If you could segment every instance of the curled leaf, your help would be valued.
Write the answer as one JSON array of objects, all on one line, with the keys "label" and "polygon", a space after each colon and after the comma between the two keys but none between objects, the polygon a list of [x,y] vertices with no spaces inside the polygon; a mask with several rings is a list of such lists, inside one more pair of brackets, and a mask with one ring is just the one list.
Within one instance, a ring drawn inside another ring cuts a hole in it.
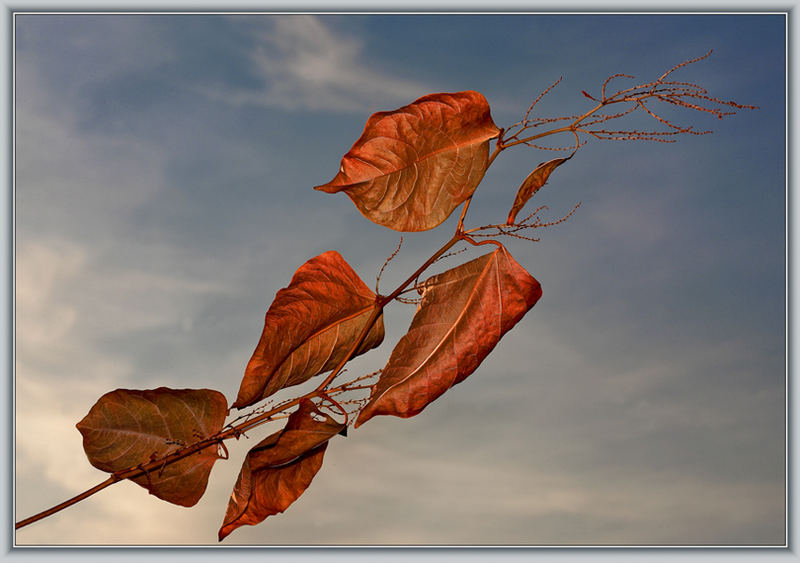
[{"label": "curled leaf", "polygon": [[541,285],[511,257],[503,246],[494,252],[432,277],[425,282],[421,302],[408,331],[399,341],[372,392],[369,401],[360,413],[356,422],[356,428],[376,415],[392,415],[406,418],[417,414],[449,388],[462,381],[475,370],[508,330],[513,327],[541,296]]},{"label": "curled leaf", "polygon": [[[99,469],[112,473],[145,464],[174,452],[183,447],[210,437],[220,431],[227,414],[227,401],[220,392],[207,389],[171,389],[163,387],[153,390],[136,390],[118,389],[102,396],[76,426],[83,436],[83,446],[91,464]],[[212,466],[219,457],[216,443],[196,453],[132,480],[157,497],[172,503],[184,506],[194,506],[204,493]]]},{"label": "curled leaf", "polygon": [[513,224],[518,213],[533,196],[540,189],[544,186],[552,172],[559,166],[574,156],[574,153],[568,157],[556,158],[538,165],[535,170],[528,175],[519,188],[513,204],[508,216],[507,223],[509,225]]},{"label": "curled leaf", "polygon": [[346,425],[338,423],[326,414],[318,410],[310,400],[305,400],[289,418],[284,429],[271,435],[250,450],[245,460],[231,496],[219,534],[220,541],[239,526],[258,524],[269,516],[282,512],[298,498],[308,487],[321,466],[328,440],[345,429]]},{"label": "curled leaf", "polygon": [[[259,342],[247,366],[234,407],[239,408],[251,405],[283,388],[302,383],[315,375],[331,370],[344,356],[359,336],[375,306],[376,296],[337,252],[329,251],[309,260],[296,271],[288,287],[279,290],[266,315],[264,328]],[[383,318],[381,314],[355,354],[362,354],[380,344],[384,336]]]},{"label": "curled leaf", "polygon": [[345,192],[364,216],[374,222],[398,231],[420,231],[433,228],[442,223],[458,205],[470,197],[481,180],[488,164],[489,140],[500,134],[491,117],[488,103],[480,93],[473,91],[464,92],[430,94],[394,111],[374,113],[368,120],[363,133],[343,159],[338,174],[328,183],[314,188],[329,193]]}]

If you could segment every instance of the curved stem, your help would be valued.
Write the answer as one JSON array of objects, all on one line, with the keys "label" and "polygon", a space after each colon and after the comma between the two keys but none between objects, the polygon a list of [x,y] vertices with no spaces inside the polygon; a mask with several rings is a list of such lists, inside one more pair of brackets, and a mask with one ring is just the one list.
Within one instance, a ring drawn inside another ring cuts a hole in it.
[{"label": "curved stem", "polygon": [[349,420],[349,415],[347,411],[339,402],[332,398],[329,394],[322,390],[319,394],[321,397],[331,403],[339,412],[343,414],[344,418],[343,424],[347,427]]},{"label": "curved stem", "polygon": [[476,241],[471,237],[467,235],[463,236],[463,240],[474,246],[480,246],[489,244],[494,245],[500,248],[504,248],[503,244],[496,240],[492,239],[485,240],[480,242]]}]

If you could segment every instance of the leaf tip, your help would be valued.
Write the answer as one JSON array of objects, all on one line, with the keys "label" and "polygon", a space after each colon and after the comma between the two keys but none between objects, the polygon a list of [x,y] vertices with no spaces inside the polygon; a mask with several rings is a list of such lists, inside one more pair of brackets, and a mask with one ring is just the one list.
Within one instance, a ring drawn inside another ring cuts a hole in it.
[{"label": "leaf tip", "polygon": [[313,187],[314,190],[320,191],[331,194],[337,193],[341,189],[337,186],[332,185],[333,181],[332,179],[331,182]]},{"label": "leaf tip", "polygon": [[372,418],[373,414],[372,412],[365,409],[360,412],[354,424],[354,429],[358,428]]}]

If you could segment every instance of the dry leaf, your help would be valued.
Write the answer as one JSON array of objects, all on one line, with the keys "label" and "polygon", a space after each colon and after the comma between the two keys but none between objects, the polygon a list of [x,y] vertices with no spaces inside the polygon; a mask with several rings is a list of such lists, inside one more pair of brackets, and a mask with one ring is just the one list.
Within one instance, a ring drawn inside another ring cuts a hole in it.
[{"label": "dry leaf", "polygon": [[343,431],[346,426],[337,422],[317,409],[310,400],[305,400],[289,418],[284,429],[268,437],[249,451],[234,487],[219,535],[220,541],[239,526],[258,524],[269,516],[282,512],[305,491],[320,468],[328,440],[335,435]]},{"label": "dry leaf", "polygon": [[508,216],[507,222],[508,226],[514,223],[518,213],[540,188],[544,186],[552,172],[559,166],[574,156],[572,154],[568,157],[558,158],[539,164],[536,168],[523,182],[518,190],[513,204]]},{"label": "dry leaf", "polygon": [[541,296],[541,285],[502,248],[433,277],[425,282],[421,302],[408,331],[399,341],[372,392],[368,403],[357,417],[356,428],[376,415],[392,415],[406,418],[417,414],[449,388],[462,381],[475,370],[508,330],[513,327]]},{"label": "dry leaf", "polygon": [[368,120],[363,133],[342,160],[339,173],[328,183],[314,188],[329,193],[345,192],[363,215],[374,222],[399,231],[421,231],[433,228],[445,221],[457,206],[471,196],[484,174],[488,164],[489,140],[500,134],[491,117],[488,103],[480,93],[473,91],[442,93],[428,95],[394,111],[374,113]]},{"label": "dry leaf", "polygon": [[[118,389],[102,396],[77,426],[83,437],[83,446],[91,464],[99,469],[112,473],[145,464],[169,454],[185,446],[202,440],[219,432],[227,415],[227,401],[220,392],[207,389],[184,389],[176,390],[163,387],[153,390],[136,390]],[[216,443],[196,453],[132,480],[163,500],[183,506],[194,506],[204,493],[212,466],[218,458]]]},{"label": "dry leaf", "polygon": [[[309,260],[297,270],[288,287],[280,290],[267,312],[261,338],[247,366],[234,407],[239,408],[251,405],[281,389],[304,382],[313,376],[330,370],[343,358],[360,334],[375,305],[376,296],[337,252],[329,251]],[[383,318],[381,314],[355,354],[360,355],[379,345],[384,337]]]}]

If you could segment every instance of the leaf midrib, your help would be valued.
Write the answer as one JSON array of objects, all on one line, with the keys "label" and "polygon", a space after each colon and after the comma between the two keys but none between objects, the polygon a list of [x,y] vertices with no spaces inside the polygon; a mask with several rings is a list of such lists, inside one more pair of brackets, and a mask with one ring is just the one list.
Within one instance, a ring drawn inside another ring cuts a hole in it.
[{"label": "leaf midrib", "polygon": [[496,260],[492,257],[479,275],[470,293],[469,297],[462,308],[462,310],[445,334],[440,338],[437,344],[426,357],[413,371],[390,386],[376,398],[373,404],[377,404],[387,393],[401,384],[407,381],[423,368],[433,355],[440,349],[462,319],[477,293],[475,289],[484,277],[488,275],[489,265]]},{"label": "leaf midrib", "polygon": [[[276,366],[272,371],[271,375],[278,372],[285,363],[301,348],[317,337],[327,332],[331,331],[334,327],[338,328],[342,324],[365,314],[371,311],[374,305],[370,304],[371,305],[327,325],[306,338],[296,346],[289,351],[283,359]],[[338,339],[329,353],[328,358],[333,352],[333,350],[338,342]],[[372,327],[369,332],[372,333]]]},{"label": "leaf midrib", "polygon": [[[487,138],[479,140],[454,144],[425,154],[420,158],[411,161],[403,167],[395,168],[389,172],[385,172],[370,162],[366,161],[358,154],[351,154],[345,155],[349,158],[357,159],[367,164],[380,171],[381,173],[361,180],[350,180],[348,177],[348,183],[338,186],[341,191],[361,184],[375,182],[377,178],[381,178],[395,174],[400,173],[410,168],[418,165],[443,153],[450,152],[457,152],[462,148],[469,148],[489,141],[497,136],[497,132],[491,136]],[[393,139],[390,136],[385,138]]]}]

